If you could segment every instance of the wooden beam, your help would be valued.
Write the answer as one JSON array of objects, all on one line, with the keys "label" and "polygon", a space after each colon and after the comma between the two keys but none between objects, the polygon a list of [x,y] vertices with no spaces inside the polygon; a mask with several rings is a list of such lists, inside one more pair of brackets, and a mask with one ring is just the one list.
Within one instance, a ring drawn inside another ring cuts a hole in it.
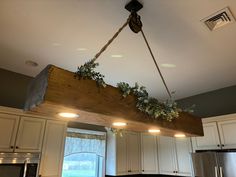
[{"label": "wooden beam", "polygon": [[98,87],[95,81],[91,80],[79,80],[74,77],[74,73],[65,70],[52,65],[49,65],[35,78],[29,87],[28,95],[25,106],[25,111],[37,114],[51,116],[56,116],[60,112],[74,112],[79,114],[81,116],[75,121],[91,124],[101,125],[103,126],[112,127],[112,123],[115,121],[124,121],[128,123],[125,129],[144,132],[151,128],[157,128],[161,129],[162,134],[172,136],[176,133],[184,133],[188,136],[199,136],[203,135],[202,120],[186,113],[181,113],[179,118],[171,122],[163,120],[155,120],[143,113],[137,110],[136,106],[136,100],[134,96],[129,96],[125,98],[122,97],[122,93],[116,88],[108,85],[106,88]]}]

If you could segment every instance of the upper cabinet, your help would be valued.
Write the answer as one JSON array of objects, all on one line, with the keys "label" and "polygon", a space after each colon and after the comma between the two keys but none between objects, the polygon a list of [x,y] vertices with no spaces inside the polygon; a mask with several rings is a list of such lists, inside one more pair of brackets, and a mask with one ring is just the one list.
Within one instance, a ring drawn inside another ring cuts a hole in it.
[{"label": "upper cabinet", "polygon": [[140,153],[140,134],[135,132],[130,132],[128,133],[127,134],[127,140],[128,155],[127,153],[128,161],[128,170],[129,174],[139,174],[140,172],[140,160],[141,162]]},{"label": "upper cabinet", "polygon": [[190,138],[175,138],[175,142],[176,158],[177,169],[176,174],[182,176],[192,176],[191,159],[190,153],[192,153],[192,149],[191,142]]},{"label": "upper cabinet", "polygon": [[42,147],[43,135],[44,135],[45,123],[46,121],[43,119],[33,118],[25,117],[21,117],[18,133],[16,141],[15,152],[40,152]]},{"label": "upper cabinet", "polygon": [[209,118],[203,119],[203,124],[204,136],[202,137],[198,137],[192,138],[194,150],[198,150],[217,149],[229,149],[236,148],[236,138],[235,134],[236,126],[236,117],[235,113],[230,115],[220,116],[212,118]]},{"label": "upper cabinet", "polygon": [[15,115],[6,114],[0,113],[0,149],[1,152],[13,152],[14,148],[15,142],[18,126],[19,121],[20,117]]},{"label": "upper cabinet", "polygon": [[236,148],[236,133],[235,135],[236,127],[236,119],[234,120],[228,120],[222,121],[218,121],[219,134],[220,136],[222,149],[229,149]]},{"label": "upper cabinet", "polygon": [[194,149],[200,150],[213,149],[220,149],[220,141],[218,133],[217,123],[215,122],[212,122],[208,123],[204,123],[203,126],[204,136],[202,137],[194,137],[193,139],[193,143]]},{"label": "upper cabinet", "polygon": [[107,137],[107,150],[106,171],[106,175],[116,176],[117,175],[124,175],[139,174],[140,172],[140,160],[141,162],[140,153],[140,134],[135,132],[124,132],[122,136],[118,135],[113,135],[113,133],[112,132],[108,132]]},{"label": "upper cabinet", "polygon": [[159,166],[160,174],[171,175],[186,176],[190,176],[192,175],[191,164],[191,160],[190,153],[192,152],[191,143],[191,142],[189,138],[178,138],[166,137],[160,136],[158,140],[158,150]]},{"label": "upper cabinet", "polygon": [[170,137],[166,137],[160,136],[158,139],[158,151],[159,165],[159,169],[161,174],[171,175],[175,175],[176,167],[176,158],[175,149],[174,138]]},{"label": "upper cabinet", "polygon": [[26,117],[22,117],[8,114],[0,113],[0,151],[3,152],[41,152],[43,138],[45,125],[45,120],[43,119],[34,118]]},{"label": "upper cabinet", "polygon": [[43,145],[42,156],[40,168],[39,173],[42,177],[60,177],[62,172],[62,166],[64,154],[64,148],[66,136],[67,124],[66,122],[50,120],[47,120],[45,134]]},{"label": "upper cabinet", "polygon": [[145,174],[158,174],[158,168],[157,147],[157,138],[155,135],[144,133],[142,133],[141,136],[141,151],[142,173]]}]

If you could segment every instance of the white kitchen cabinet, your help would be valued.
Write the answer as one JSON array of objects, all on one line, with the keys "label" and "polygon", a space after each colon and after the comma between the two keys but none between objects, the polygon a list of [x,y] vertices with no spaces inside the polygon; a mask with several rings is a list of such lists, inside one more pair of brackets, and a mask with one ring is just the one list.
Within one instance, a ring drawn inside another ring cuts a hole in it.
[{"label": "white kitchen cabinet", "polygon": [[190,153],[192,152],[192,148],[190,138],[175,138],[175,145],[177,161],[176,160],[177,170],[177,175],[184,176],[191,176],[192,174],[191,159],[191,157]]},{"label": "white kitchen cabinet", "polygon": [[45,121],[46,120],[42,119],[27,117],[22,117],[15,115],[0,113],[0,151],[3,152],[41,152],[42,143],[43,139],[44,131]]},{"label": "white kitchen cabinet", "polygon": [[220,139],[221,141],[221,145],[222,149],[231,149],[236,148],[236,120],[226,120],[224,121],[219,121],[217,122],[219,130]]},{"label": "white kitchen cabinet", "polygon": [[179,139],[170,137],[166,137],[160,136],[158,139],[158,150],[159,164],[159,168],[160,174],[170,175],[187,176],[191,176],[192,174],[190,157],[191,147],[191,143],[189,138],[183,138]]},{"label": "white kitchen cabinet", "polygon": [[176,158],[174,142],[174,138],[170,137],[168,137],[160,136],[158,139],[158,150],[159,168],[160,174],[173,175],[175,175],[176,167]]},{"label": "white kitchen cabinet", "polygon": [[204,136],[202,137],[198,137],[192,138],[192,139],[194,150],[201,150],[222,149],[235,149],[236,147],[236,138],[235,134],[236,126],[236,114],[228,114],[230,115],[226,115],[209,118],[203,119],[203,124]]},{"label": "white kitchen cabinet", "polygon": [[116,148],[117,152],[116,151],[117,163],[117,171],[116,173],[121,175],[123,174],[127,174],[128,170],[128,161],[127,157],[128,153],[127,144],[127,133],[123,133],[122,137],[118,135],[116,136],[117,140]]},{"label": "white kitchen cabinet", "polygon": [[110,130],[107,134],[107,148],[106,171],[106,175],[116,176],[117,175],[124,175],[139,174],[140,172],[140,160],[141,162],[140,155],[140,134],[135,132],[122,132],[123,136],[118,135],[114,135]]},{"label": "white kitchen cabinet", "polygon": [[43,119],[28,117],[21,117],[19,128],[17,136],[15,148],[15,152],[41,152],[43,138],[45,127],[45,122],[47,122]]},{"label": "white kitchen cabinet", "polygon": [[158,174],[158,167],[157,150],[157,137],[154,135],[146,133],[142,133],[141,136],[141,153],[142,169],[142,173],[145,174]]},{"label": "white kitchen cabinet", "polygon": [[20,117],[15,115],[6,114],[2,113],[0,113],[0,151],[3,152],[13,152],[14,148],[15,142],[18,126],[19,121]]},{"label": "white kitchen cabinet", "polygon": [[64,149],[66,136],[67,124],[66,122],[50,120],[47,120],[45,134],[43,144],[43,148],[42,152],[41,163],[39,173],[42,177],[61,177],[62,170],[62,166],[64,154]]},{"label": "white kitchen cabinet", "polygon": [[204,136],[202,137],[196,137],[192,138],[193,142],[193,146],[195,150],[200,150],[215,149],[219,149],[221,148],[220,143],[219,135],[218,133],[217,122],[212,122],[208,123],[204,123],[203,126]]},{"label": "white kitchen cabinet", "polygon": [[127,137],[128,142],[127,140],[128,158],[128,170],[129,174],[139,174],[140,172],[140,164],[141,160],[140,155],[140,134],[138,133],[133,132],[129,132],[127,135],[128,139]]}]

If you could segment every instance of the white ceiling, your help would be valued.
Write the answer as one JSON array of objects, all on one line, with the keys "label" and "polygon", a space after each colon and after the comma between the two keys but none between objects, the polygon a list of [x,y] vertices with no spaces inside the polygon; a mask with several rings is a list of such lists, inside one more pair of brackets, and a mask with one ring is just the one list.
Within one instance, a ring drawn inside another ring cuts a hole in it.
[{"label": "white ceiling", "polygon": [[[92,58],[95,54],[124,22],[129,14],[123,7],[129,0],[7,0],[0,0],[0,67],[30,76],[36,76],[47,64],[52,64],[75,72],[77,67]],[[143,29],[148,39],[159,64],[166,63],[176,64],[177,68],[165,68],[161,67],[162,72],[171,91],[176,91],[175,99],[177,99],[236,84],[236,23],[225,27],[211,33],[200,21],[200,20],[225,7],[229,6],[232,12],[236,15],[236,0],[143,0],[144,8],[138,13],[142,16]],[[152,96],[162,99],[168,98],[166,92],[142,38],[140,34],[135,34],[127,27],[109,48],[98,60],[100,64],[98,70],[106,76],[106,82],[115,86],[117,82],[124,81],[133,84],[136,82],[146,86]],[[40,65],[35,68],[25,65],[25,60],[34,60]],[[122,54],[124,58],[111,58],[111,54]],[[87,51],[77,51],[76,48],[87,48]]]}]

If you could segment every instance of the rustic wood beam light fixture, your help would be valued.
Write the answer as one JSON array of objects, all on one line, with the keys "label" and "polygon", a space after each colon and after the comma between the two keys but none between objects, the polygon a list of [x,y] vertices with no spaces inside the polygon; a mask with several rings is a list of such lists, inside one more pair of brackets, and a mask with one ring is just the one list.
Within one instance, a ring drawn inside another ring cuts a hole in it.
[{"label": "rustic wood beam light fixture", "polygon": [[[171,101],[172,97],[162,74],[142,29],[142,23],[140,17],[137,13],[143,6],[142,4],[135,0],[133,0],[124,7],[131,12],[130,16],[125,23],[94,57],[91,61],[79,67],[76,73],[70,72],[52,65],[48,65],[39,75],[34,78],[29,87],[27,98],[25,105],[25,111],[36,114],[57,117],[59,117],[59,113],[72,113],[79,116],[77,118],[73,119],[79,122],[117,128],[116,123],[125,124],[122,128],[135,131],[148,132],[148,130],[157,130],[161,135],[174,136],[177,134],[183,134],[186,136],[202,136],[203,134],[202,122],[200,118],[197,118],[190,114],[182,111],[174,107],[169,107],[164,104],[160,104],[156,99],[148,97],[146,90],[141,89],[142,92],[136,87],[131,89],[133,94],[127,94],[124,99],[120,89],[109,85],[106,85],[101,74],[93,71],[97,63],[94,63],[98,58],[107,48],[125,27],[129,25],[130,29],[135,33],[141,32],[158,72],[160,75]],[[143,103],[142,99],[147,102],[151,102],[155,105],[152,107],[152,111],[148,110],[148,112],[138,110],[137,107],[138,98],[141,98],[139,104]],[[137,97],[137,95],[141,93],[143,97]],[[163,119],[166,114],[167,118]]]}]

